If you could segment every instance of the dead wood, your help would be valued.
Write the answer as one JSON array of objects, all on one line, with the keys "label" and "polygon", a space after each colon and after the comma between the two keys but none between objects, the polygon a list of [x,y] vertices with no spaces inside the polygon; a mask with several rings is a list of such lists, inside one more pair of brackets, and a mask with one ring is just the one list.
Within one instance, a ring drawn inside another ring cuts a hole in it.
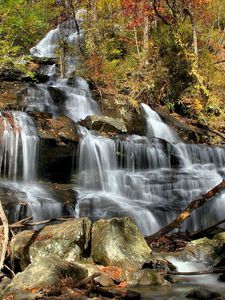
[{"label": "dead wood", "polygon": [[6,257],[7,250],[9,239],[9,229],[8,220],[5,214],[1,201],[0,202],[0,218],[2,222],[3,226],[2,246],[2,249],[0,261],[0,270],[2,270],[4,266],[5,257]]},{"label": "dead wood", "polygon": [[155,240],[171,231],[172,230],[176,228],[179,228],[182,223],[188,218],[190,217],[192,212],[197,209],[201,207],[208,202],[211,198],[225,189],[225,180],[223,180],[223,181],[205,194],[200,198],[192,201],[188,205],[173,221],[165,226],[155,233],[149,236],[145,237],[146,240],[148,244],[150,244]]},{"label": "dead wood", "polygon": [[42,225],[53,222],[59,221],[63,222],[64,221],[68,221],[70,219],[74,219],[74,216],[67,216],[69,217],[59,218],[54,218],[46,220],[34,222],[29,222],[32,218],[33,217],[28,217],[17,222],[9,225],[9,228],[18,228],[30,226],[30,227],[35,226]]},{"label": "dead wood", "polygon": [[95,278],[101,276],[101,273],[99,272],[95,272],[95,273],[84,279],[75,284],[74,288],[75,287],[76,288],[80,288],[85,286],[89,283]]}]

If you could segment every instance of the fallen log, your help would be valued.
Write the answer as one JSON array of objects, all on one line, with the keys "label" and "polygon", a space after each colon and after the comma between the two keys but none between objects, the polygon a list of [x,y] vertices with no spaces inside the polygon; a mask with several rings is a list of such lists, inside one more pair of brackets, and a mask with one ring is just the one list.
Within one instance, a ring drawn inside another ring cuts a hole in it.
[{"label": "fallen log", "polygon": [[182,223],[188,218],[190,217],[192,212],[197,209],[201,207],[208,202],[211,198],[225,189],[225,180],[223,180],[223,181],[205,194],[200,198],[192,201],[188,205],[173,221],[165,226],[155,233],[149,236],[145,237],[146,240],[149,245],[155,240],[159,238],[161,236],[166,234],[172,230],[176,228],[179,228]]}]

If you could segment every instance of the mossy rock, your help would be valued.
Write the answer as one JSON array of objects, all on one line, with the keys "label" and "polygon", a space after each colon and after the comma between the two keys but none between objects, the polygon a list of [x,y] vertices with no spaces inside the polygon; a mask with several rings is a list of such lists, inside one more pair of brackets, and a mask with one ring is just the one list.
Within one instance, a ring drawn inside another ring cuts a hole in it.
[{"label": "mossy rock", "polygon": [[88,273],[82,266],[74,264],[69,263],[57,257],[53,256],[47,257],[39,257],[34,260],[23,272],[17,273],[10,284],[6,288],[4,291],[4,297],[6,297],[2,299],[7,299],[7,296],[11,296],[13,300],[28,299],[36,299],[38,293],[47,291],[50,292],[57,292],[63,279],[69,278],[75,283],[87,277]]},{"label": "mossy rock", "polygon": [[116,266],[121,267],[127,269],[136,270],[141,269],[144,263],[148,262],[150,258],[151,250],[147,244],[143,236],[135,224],[130,217],[125,217],[123,218],[114,218],[107,220],[100,220],[94,223],[92,231],[92,254],[93,260],[97,263],[107,266]]},{"label": "mossy rock", "polygon": [[47,226],[39,230],[35,231],[24,231],[14,236],[11,242],[12,253],[14,257],[20,260],[22,268],[26,266],[31,262],[38,257],[47,257],[53,255],[67,261],[71,262],[82,261],[84,256],[86,256],[86,252],[88,249],[90,240],[91,222],[88,218],[81,218],[79,219],[74,219],[60,224],[52,225]]},{"label": "mossy rock", "polygon": [[152,286],[162,286],[169,285],[169,282],[164,279],[157,271],[150,269],[143,269],[145,270],[140,270],[136,272],[128,272],[127,277],[127,283],[129,287]]},{"label": "mossy rock", "polygon": [[80,121],[80,124],[91,130],[94,130],[99,131],[102,133],[107,133],[105,134],[112,133],[126,133],[127,131],[127,129],[123,121],[110,117],[107,116],[93,115],[85,118],[84,120]]}]

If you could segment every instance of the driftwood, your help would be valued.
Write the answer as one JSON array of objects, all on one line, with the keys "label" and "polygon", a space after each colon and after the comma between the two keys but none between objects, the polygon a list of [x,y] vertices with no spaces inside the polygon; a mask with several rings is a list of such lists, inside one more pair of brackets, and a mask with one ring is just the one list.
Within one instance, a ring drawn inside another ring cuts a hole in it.
[{"label": "driftwood", "polygon": [[145,237],[146,240],[148,244],[150,244],[155,240],[171,231],[172,230],[176,228],[179,228],[182,223],[188,218],[190,217],[192,212],[205,204],[214,196],[220,192],[224,189],[225,189],[225,180],[223,180],[223,181],[205,194],[200,198],[192,201],[173,221],[165,226],[155,233],[149,236]]},{"label": "driftwood", "polygon": [[0,202],[0,216],[3,226],[2,246],[2,249],[0,261],[0,270],[2,270],[4,266],[5,257],[7,252],[7,248],[9,240],[9,228],[8,221],[3,208],[1,201]]},{"label": "driftwood", "polygon": [[35,226],[42,225],[53,222],[60,221],[68,221],[70,219],[74,219],[74,216],[67,216],[69,217],[59,218],[54,218],[46,220],[34,222],[28,222],[33,219],[31,218],[33,217],[28,217],[17,222],[9,225],[9,228],[13,229],[14,228],[19,228],[29,226]]}]

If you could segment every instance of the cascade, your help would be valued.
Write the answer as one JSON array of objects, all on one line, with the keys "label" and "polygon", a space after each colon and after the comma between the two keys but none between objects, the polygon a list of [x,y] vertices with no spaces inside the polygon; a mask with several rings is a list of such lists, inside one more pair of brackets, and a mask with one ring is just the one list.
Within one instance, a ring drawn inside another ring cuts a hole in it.
[{"label": "cascade", "polygon": [[[0,167],[1,175],[4,179],[1,183],[1,189],[5,189],[19,196],[18,197],[19,203],[17,202],[12,206],[16,208],[11,213],[10,218],[11,222],[17,221],[21,216],[21,212],[25,203],[27,204],[26,213],[27,215],[32,216],[34,221],[44,218],[57,217],[62,215],[62,210],[60,204],[53,199],[50,193],[40,185],[35,182],[37,179],[37,159],[38,143],[39,139],[32,118],[23,112],[15,111],[6,111],[0,113],[0,140],[1,144],[0,153]],[[51,209],[49,203],[51,203]]]},{"label": "cascade", "polygon": [[[82,137],[79,148],[79,173],[80,179],[78,216],[88,216],[94,219],[128,215],[132,216],[144,234],[150,234],[171,220],[191,201],[205,193],[219,183],[225,175],[225,152],[223,148],[204,145],[185,144],[181,142],[174,131],[160,119],[156,112],[152,111],[147,105],[143,105],[148,128],[148,132],[153,132],[148,137],[128,136],[124,139],[117,138],[113,140],[94,135],[85,129],[81,128]],[[225,194],[222,194],[215,200],[198,211],[184,224],[184,228],[197,230],[202,226],[204,227],[220,219],[225,212],[223,208],[218,209],[220,203],[225,201]],[[157,129],[151,130],[155,125],[157,119]],[[167,133],[164,139],[162,134]],[[156,137],[152,137],[155,133]]]},{"label": "cascade", "polygon": [[[28,111],[33,110],[43,112],[50,112],[55,116],[59,114],[65,115],[76,121],[83,119],[87,116],[93,114],[101,114],[97,104],[93,99],[90,92],[89,87],[86,81],[80,77],[78,77],[74,80],[70,80],[70,77],[79,62],[74,53],[70,53],[64,49],[66,53],[62,53],[65,57],[64,62],[60,62],[65,65],[65,74],[57,75],[57,69],[54,65],[43,69],[43,74],[48,76],[49,78],[48,82],[44,84],[38,84],[34,87],[30,87],[25,101]],[[73,21],[67,21],[57,26],[57,28],[52,30],[34,47],[30,50],[32,55],[41,58],[49,58],[53,59],[57,57],[57,52],[64,45],[67,49],[69,45],[76,48],[78,43],[78,38],[82,40],[83,32],[81,29],[78,37],[77,29]],[[58,93],[60,95],[52,98],[50,90],[54,90],[54,94]],[[57,98],[55,103],[54,98]]]},{"label": "cascade", "polygon": [[[173,218],[192,200],[206,192],[220,182],[225,176],[225,150],[220,147],[212,147],[205,145],[184,144],[174,130],[164,123],[157,113],[145,104],[142,104],[147,128],[147,137],[133,135],[119,136],[112,139],[103,137],[80,126],[80,139],[77,156],[77,167],[73,175],[74,190],[78,191],[79,199],[75,211],[76,216],[87,216],[94,220],[101,218],[130,215],[134,219],[141,230],[146,235],[154,232]],[[28,209],[36,219],[55,217],[62,215],[62,206],[48,189],[40,184],[36,175],[36,150],[38,146],[38,140],[35,128],[30,117],[24,112],[1,113],[0,123],[1,139],[0,157],[1,175],[7,179],[1,183],[1,187],[19,191],[21,200],[29,204]],[[60,77],[57,70],[57,66],[51,63],[43,68],[42,73],[48,77],[48,82],[30,85],[26,99],[26,111],[37,111],[50,113],[55,117],[59,115],[66,115],[74,121],[82,120],[88,115],[101,113],[97,104],[93,99],[87,82],[79,76],[74,80],[72,74],[80,59],[68,54],[65,58],[65,74]],[[49,32],[37,46],[31,49],[31,53],[36,57],[54,59],[59,46],[62,42],[69,43],[76,46],[78,36],[73,23],[68,21]],[[184,228],[192,230],[207,226],[219,220],[225,212],[221,203],[225,202],[224,193],[195,213],[184,225]],[[19,210],[15,213],[19,216]]]},{"label": "cascade", "polygon": [[26,113],[20,112],[6,112],[0,113],[0,121],[1,133],[0,137],[1,141],[0,157],[1,175],[4,177],[11,179],[15,181],[20,176],[25,182],[34,180],[36,176],[36,155],[37,149],[38,139],[35,127],[32,120]]}]

